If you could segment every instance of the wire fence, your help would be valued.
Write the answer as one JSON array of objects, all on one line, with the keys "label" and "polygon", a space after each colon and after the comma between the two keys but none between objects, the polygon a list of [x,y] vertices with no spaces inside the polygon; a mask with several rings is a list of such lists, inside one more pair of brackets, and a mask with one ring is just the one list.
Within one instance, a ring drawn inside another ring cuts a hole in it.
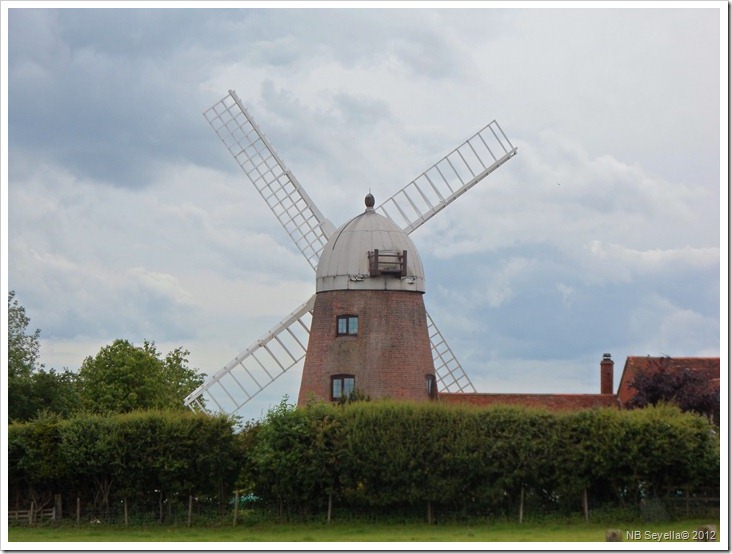
[{"label": "wire fence", "polygon": [[140,526],[161,525],[174,527],[189,526],[205,527],[243,524],[250,520],[295,521],[334,521],[338,520],[436,522],[465,521],[479,519],[513,521],[534,521],[569,516],[584,517],[589,521],[607,521],[632,520],[654,522],[719,516],[719,490],[708,490],[689,495],[681,491],[667,496],[644,499],[638,504],[623,506],[613,503],[583,505],[583,499],[579,498],[554,504],[530,494],[520,497],[506,497],[504,501],[492,507],[450,503],[399,503],[377,509],[335,501],[329,510],[326,503],[304,510],[281,503],[265,503],[253,496],[234,492],[228,501],[190,497],[140,501],[114,500],[108,504],[84,502],[79,498],[56,496],[49,506],[30,501],[25,511],[15,504],[8,513],[9,525],[99,525]]}]

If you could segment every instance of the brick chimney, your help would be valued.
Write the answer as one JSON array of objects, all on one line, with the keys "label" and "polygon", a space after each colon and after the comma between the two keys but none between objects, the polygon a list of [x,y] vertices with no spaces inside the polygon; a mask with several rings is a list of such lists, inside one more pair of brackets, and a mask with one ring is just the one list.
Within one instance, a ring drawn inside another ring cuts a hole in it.
[{"label": "brick chimney", "polygon": [[605,353],[600,364],[600,376],[601,394],[613,394],[613,370],[614,364],[610,353]]}]

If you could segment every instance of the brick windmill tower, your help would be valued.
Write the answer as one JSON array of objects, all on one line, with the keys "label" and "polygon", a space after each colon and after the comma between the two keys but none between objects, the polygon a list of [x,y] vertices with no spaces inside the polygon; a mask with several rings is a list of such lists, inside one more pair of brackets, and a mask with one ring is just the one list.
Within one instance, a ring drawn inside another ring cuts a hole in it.
[{"label": "brick windmill tower", "polygon": [[372,196],[367,197],[366,210],[338,229],[326,219],[262,133],[233,90],[205,112],[204,116],[316,272],[316,293],[194,391],[183,402],[192,409],[205,408],[234,415],[257,394],[293,367],[303,367],[300,402],[310,399],[337,400],[356,390],[373,398],[426,399],[439,392],[476,392],[474,387],[424,307],[424,273],[418,253],[408,235],[515,155],[517,151],[495,120],[488,124],[376,208]]},{"label": "brick windmill tower", "polygon": [[424,300],[425,282],[422,264],[413,242],[405,232],[390,220],[374,211],[374,198],[370,193],[366,198],[366,210],[335,231],[323,249],[316,271],[316,294],[298,404],[305,404],[311,399],[336,401],[346,398],[355,391],[371,398],[386,398],[420,400],[435,396],[437,389]]}]

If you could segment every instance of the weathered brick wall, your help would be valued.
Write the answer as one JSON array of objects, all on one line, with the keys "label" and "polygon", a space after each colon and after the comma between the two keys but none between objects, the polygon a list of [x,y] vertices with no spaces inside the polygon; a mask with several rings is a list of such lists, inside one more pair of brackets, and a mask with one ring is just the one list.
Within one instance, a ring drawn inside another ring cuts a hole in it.
[{"label": "weathered brick wall", "polygon": [[[374,399],[387,398],[417,400],[428,400],[425,374],[435,374],[427,328],[426,315],[422,294],[418,292],[400,291],[367,291],[344,290],[317,293],[298,402],[304,404],[311,395],[319,400],[330,400],[331,375],[354,374],[356,389]],[[358,315],[358,336],[336,336],[336,322],[338,315]]]},{"label": "weathered brick wall", "polygon": [[601,394],[613,394],[614,368],[614,363],[610,358],[605,358],[600,362],[601,370],[601,374],[600,378],[601,386]]}]

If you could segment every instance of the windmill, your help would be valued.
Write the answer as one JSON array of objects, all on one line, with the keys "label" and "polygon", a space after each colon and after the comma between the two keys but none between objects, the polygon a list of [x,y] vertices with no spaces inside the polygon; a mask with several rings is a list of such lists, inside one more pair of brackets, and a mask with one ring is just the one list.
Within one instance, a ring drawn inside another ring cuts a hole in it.
[{"label": "windmill", "polygon": [[[366,211],[338,229],[325,217],[275,151],[232,89],[226,96],[204,112],[204,116],[317,274],[317,293],[294,310],[278,324],[208,379],[185,399],[184,403],[192,409],[203,409],[202,397],[209,408],[234,414],[266,387],[294,367],[301,365],[307,354],[317,297],[322,290],[363,288],[378,281],[378,286],[422,293],[419,287],[421,265],[411,242],[407,236],[515,155],[517,151],[496,121],[492,121],[377,207],[369,193]],[[344,231],[364,230],[361,222],[368,222],[366,231],[394,237],[388,250],[369,249],[366,272],[344,272],[339,286],[322,285],[331,276],[318,267],[325,248],[329,257]],[[474,386],[428,313],[417,306],[424,321],[425,340],[430,354],[427,389],[431,397],[435,390],[445,392],[475,392]],[[350,335],[359,323],[347,315],[339,318],[337,335]],[[333,385],[346,390],[352,385],[352,376],[337,375]],[[304,374],[301,395],[306,386]]]}]

